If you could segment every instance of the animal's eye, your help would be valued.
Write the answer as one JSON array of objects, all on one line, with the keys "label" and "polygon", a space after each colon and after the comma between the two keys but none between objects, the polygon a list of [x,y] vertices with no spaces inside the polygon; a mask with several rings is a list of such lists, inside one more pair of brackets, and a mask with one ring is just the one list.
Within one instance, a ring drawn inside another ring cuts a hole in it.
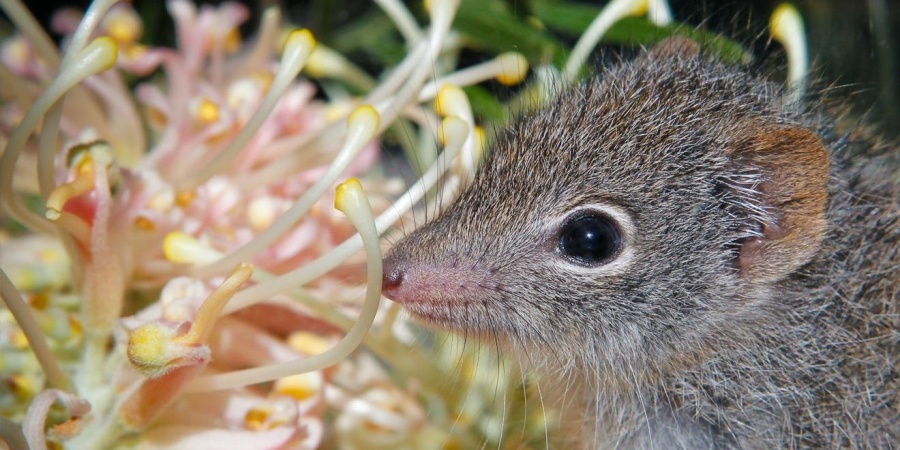
[{"label": "animal's eye", "polygon": [[603,214],[595,212],[588,212],[574,217],[567,221],[560,230],[558,241],[558,251],[572,261],[578,264],[586,266],[596,266],[609,261],[615,257],[619,252],[622,242],[619,229],[614,220]]}]

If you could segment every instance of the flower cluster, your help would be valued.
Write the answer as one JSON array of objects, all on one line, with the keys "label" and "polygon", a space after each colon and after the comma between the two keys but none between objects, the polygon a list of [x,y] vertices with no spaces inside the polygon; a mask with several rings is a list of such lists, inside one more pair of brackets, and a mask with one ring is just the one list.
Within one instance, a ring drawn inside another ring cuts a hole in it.
[{"label": "flower cluster", "polygon": [[[174,49],[141,45],[142,20],[128,4],[97,0],[84,15],[63,10],[53,19],[53,30],[66,36],[61,56],[18,1],[8,8],[20,32],[4,41],[0,54],[5,87],[0,126],[4,210],[33,234],[5,234],[2,242],[4,322],[0,366],[12,394],[0,402],[5,417],[22,418],[22,431],[2,438],[41,449],[48,436],[73,448],[102,448],[135,441],[146,447],[189,447],[316,448],[325,437],[325,411],[336,414],[334,438],[348,446],[376,437],[386,443],[436,442],[437,427],[426,424],[420,389],[396,383],[382,365],[394,357],[389,348],[411,347],[393,334],[397,314],[380,308],[380,250],[376,237],[408,212],[439,180],[461,176],[446,173],[455,154],[475,151],[472,112],[444,119],[446,150],[428,173],[392,206],[387,200],[399,196],[404,182],[383,177],[377,166],[380,133],[401,118],[418,123],[423,133],[438,129],[439,117],[424,108],[442,85],[428,65],[445,49],[456,4],[445,0],[431,5],[431,29],[416,32],[407,60],[364,97],[316,100],[314,84],[298,76],[303,69],[320,77],[340,78],[344,73],[362,73],[334,51],[317,45],[309,31],[285,29],[277,9],[265,10],[253,43],[243,43],[238,28],[249,12],[236,2],[198,9],[186,0],[168,2],[177,35]],[[517,83],[527,69],[523,58],[512,53],[469,73],[469,83],[500,76]],[[371,206],[355,180],[331,189],[341,179],[361,175],[374,200]],[[440,370],[422,354],[418,373]],[[348,357],[363,340],[373,351]],[[366,336],[378,311],[380,334]],[[68,410],[53,412],[54,402]]]},{"label": "flower cluster", "polygon": [[[253,41],[243,41],[238,28],[250,15],[239,3],[197,7],[187,0],[170,0],[166,6],[176,25],[173,49],[141,44],[143,22],[127,2],[95,0],[86,12],[60,11],[52,20],[53,31],[64,36],[61,53],[19,0],[1,3],[18,31],[0,43],[0,201],[5,229],[0,232],[0,288],[5,306],[0,317],[0,441],[15,447],[47,448],[49,438],[71,448],[316,448],[327,442],[343,448],[466,448],[500,442],[511,423],[506,411],[528,394],[527,379],[508,372],[497,355],[456,351],[453,345],[433,344],[392,305],[380,304],[381,254],[379,239],[402,221],[408,227],[420,201],[428,212],[449,201],[475,172],[486,138],[461,87],[492,79],[508,85],[522,82],[529,67],[519,53],[502,53],[489,61],[457,71],[455,63],[464,42],[452,28],[458,0],[426,1],[427,29],[397,0],[377,1],[405,39],[406,57],[377,79],[316,40],[309,31],[287,28],[276,7],[264,11]],[[600,36],[621,17],[647,14],[658,24],[670,20],[664,1],[614,0],[600,15],[576,47],[561,77],[571,82]],[[411,183],[384,175],[379,137],[394,126],[414,135],[418,179]],[[363,95],[319,95],[309,77],[338,82]],[[534,407],[519,427],[543,440],[548,418]],[[537,89],[561,85],[538,77]]]}]

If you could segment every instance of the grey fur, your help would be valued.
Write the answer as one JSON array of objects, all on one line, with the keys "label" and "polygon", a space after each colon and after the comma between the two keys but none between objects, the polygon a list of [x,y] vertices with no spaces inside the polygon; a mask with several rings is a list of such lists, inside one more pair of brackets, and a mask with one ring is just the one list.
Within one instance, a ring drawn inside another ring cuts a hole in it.
[{"label": "grey fur", "polygon": [[[605,70],[597,78],[566,93],[549,106],[522,119],[500,139],[469,189],[435,220],[401,240],[386,257],[386,287],[407,289],[389,293],[426,321],[502,340],[527,367],[539,372],[566,397],[564,427],[575,430],[577,445],[587,448],[893,448],[900,446],[898,281],[900,277],[897,152],[860,129],[841,135],[821,105],[798,108],[777,85],[698,54],[654,52]],[[761,281],[742,273],[736,261],[749,239],[766,237],[765,224],[779,218],[763,194],[766,170],[734,156],[741,137],[764,131],[747,128],[750,122],[810,130],[820,137],[830,158],[824,233],[798,265]],[[579,204],[615,205],[628,213],[636,229],[627,244],[634,252],[632,261],[620,271],[587,270],[565,263],[556,250],[553,225]]]}]

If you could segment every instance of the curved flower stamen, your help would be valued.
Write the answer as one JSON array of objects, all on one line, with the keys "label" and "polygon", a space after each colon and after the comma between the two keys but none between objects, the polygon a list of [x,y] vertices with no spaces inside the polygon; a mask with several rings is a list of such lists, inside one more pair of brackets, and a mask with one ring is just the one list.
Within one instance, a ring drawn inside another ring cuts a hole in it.
[{"label": "curved flower stamen", "polygon": [[285,42],[283,55],[279,69],[265,97],[254,115],[229,144],[196,174],[181,184],[181,190],[186,190],[208,181],[213,176],[218,173],[238,155],[250,141],[266,119],[270,116],[277,103],[304,66],[315,47],[315,40],[312,34],[306,29],[292,31]]},{"label": "curved flower stamen", "polygon": [[47,112],[63,94],[87,77],[111,68],[115,62],[117,55],[117,46],[111,38],[103,37],[95,40],[79,53],[79,58],[68,71],[62,73],[50,83],[34,103],[10,137],[7,147],[0,160],[0,198],[12,216],[36,230],[47,232],[53,231],[49,223],[26,208],[19,197],[15,195],[12,185],[13,174],[18,157],[24,147],[27,140]]},{"label": "curved flower stamen", "polygon": [[369,204],[360,184],[354,177],[336,187],[335,208],[344,213],[358,231],[362,239],[366,254],[367,276],[368,278],[366,296],[357,321],[341,341],[324,353],[305,359],[206,377],[195,380],[190,387],[191,392],[198,392],[224,389],[279,379],[290,375],[312,371],[331,366],[344,359],[361,343],[373,323],[381,297],[381,283],[382,263],[377,231]]},{"label": "curved flower stamen", "polygon": [[794,90],[793,94],[796,99],[802,98],[805,88],[805,80],[808,74],[808,51],[805,39],[803,20],[796,8],[792,4],[784,3],[779,5],[771,15],[769,23],[770,35],[784,47],[788,61],[788,86]]},{"label": "curved flower stamen", "polygon": [[198,274],[214,273],[224,266],[230,265],[237,261],[248,260],[272,244],[299,221],[319,199],[364,147],[369,142],[373,139],[379,127],[380,119],[379,114],[370,105],[364,105],[356,108],[347,120],[347,137],[344,144],[325,173],[280,217],[251,241],[242,247],[230,253],[224,258],[210,265],[197,270]]},{"label": "curved flower stamen", "polygon": [[563,79],[569,82],[573,81],[587,59],[590,53],[610,27],[623,18],[630,16],[639,16],[647,13],[651,2],[662,1],[665,0],[611,0],[602,10],[581,36],[569,56],[563,71]]},{"label": "curved flower stamen", "polygon": [[489,61],[460,70],[430,82],[419,93],[418,101],[424,102],[434,98],[443,86],[449,84],[464,86],[475,84],[494,78],[503,85],[511,86],[519,83],[524,79],[529,67],[527,59],[522,54],[515,52],[508,52],[500,55]]},{"label": "curved flower stamen", "polygon": [[80,418],[88,414],[92,406],[85,400],[63,391],[54,389],[44,391],[37,395],[29,407],[23,425],[23,433],[31,449],[43,449],[47,448],[44,428],[51,406],[58,401],[67,409],[71,419],[67,422],[53,427],[50,432],[61,438],[66,438],[77,434],[81,427]]},{"label": "curved flower stamen", "polygon": [[0,296],[17,321],[38,361],[46,374],[49,385],[60,390],[68,389],[70,385],[68,378],[63,372],[49,347],[38,323],[32,313],[30,308],[4,271],[0,268]]},{"label": "curved flower stamen", "polygon": [[[238,293],[225,309],[224,313],[228,314],[267,299],[280,292],[289,291],[291,287],[305,284],[326,274],[359,250],[364,244],[361,234],[356,234],[345,241],[324,255],[304,266],[252,287]],[[451,116],[445,119],[442,128],[446,143],[444,151],[420,179],[391,206],[374,221],[379,236],[395,223],[432,189],[451,166],[469,136],[469,128],[462,119]],[[455,195],[455,189],[445,189],[446,195]]]}]

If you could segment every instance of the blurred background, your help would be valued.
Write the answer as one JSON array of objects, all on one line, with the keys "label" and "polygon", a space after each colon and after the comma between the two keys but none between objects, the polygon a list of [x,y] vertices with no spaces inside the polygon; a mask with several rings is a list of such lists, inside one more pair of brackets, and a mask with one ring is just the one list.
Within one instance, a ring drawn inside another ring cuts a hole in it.
[{"label": "blurred background", "polygon": [[[794,0],[794,4],[801,12],[805,20],[813,67],[825,86],[838,86],[838,95],[851,99],[857,113],[880,128],[885,133],[897,137],[900,133],[900,0]],[[402,56],[402,41],[372,0],[318,0],[286,1],[268,0],[244,1],[254,15],[246,24],[245,34],[251,34],[260,13],[267,6],[279,4],[294,23],[311,29],[318,40],[340,50],[374,73]],[[592,19],[585,12],[602,6],[606,1],[538,0],[464,0],[459,20],[466,19],[462,11],[469,11],[467,23],[460,25],[468,34],[479,35],[483,41],[505,45],[510,37],[501,35],[510,27],[523,27],[569,47],[576,41],[578,28]],[[779,45],[770,43],[766,31],[769,14],[782,0],[669,0],[676,20],[732,38],[749,50],[756,60],[772,66],[784,64]],[[144,17],[146,26],[144,42],[170,45],[173,36],[171,20],[165,10],[165,2],[154,0],[134,0],[133,5]],[[43,24],[48,24],[51,13],[61,7],[85,8],[90,0],[38,0],[26,2]],[[484,26],[484,22],[496,18],[498,14],[483,14],[493,7],[510,13],[504,26]],[[406,1],[412,11],[424,18],[421,1]],[[476,53],[462,56],[476,60],[481,56]],[[555,14],[552,23],[547,22],[549,12]],[[567,7],[573,14],[565,15]]]}]

